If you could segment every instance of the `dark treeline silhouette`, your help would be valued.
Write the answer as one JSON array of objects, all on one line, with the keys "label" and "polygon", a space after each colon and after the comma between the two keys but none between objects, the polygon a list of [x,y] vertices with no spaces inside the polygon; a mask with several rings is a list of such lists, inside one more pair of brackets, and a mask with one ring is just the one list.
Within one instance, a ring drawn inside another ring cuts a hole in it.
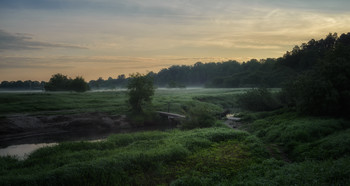
[{"label": "dark treeline silhouette", "polygon": [[84,78],[80,76],[78,76],[74,79],[69,78],[66,76],[59,73],[57,74],[53,74],[48,83],[45,84],[45,90],[48,91],[69,91],[84,92],[90,89],[87,82],[85,82]]},{"label": "dark treeline silhouette", "polygon": [[[299,46],[295,46],[291,51],[287,51],[284,56],[276,59],[272,58],[263,59],[259,60],[253,59],[242,63],[232,60],[224,62],[214,62],[206,63],[198,62],[193,65],[174,65],[168,68],[164,68],[157,73],[151,72],[147,75],[153,76],[156,86],[173,88],[175,87],[196,86],[217,88],[252,87],[281,87],[287,82],[295,78],[302,73],[311,70],[327,56],[332,51],[342,43],[348,42],[349,34],[342,34],[339,38],[336,33],[327,36],[323,39],[317,41],[313,39]],[[125,87],[128,80],[124,75],[120,75],[117,79],[109,78],[106,81],[101,78],[89,82],[91,89]],[[342,50],[336,53],[332,55],[350,55]]]},{"label": "dark treeline silhouette", "polygon": [[[299,68],[305,68],[309,69],[288,83],[284,88],[282,92],[282,96],[284,103],[295,108],[300,112],[312,115],[326,115],[350,117],[349,112],[350,114],[350,33],[341,35],[338,39],[336,34],[329,34],[326,39],[318,41],[311,40],[308,44],[299,51],[288,55],[287,58],[294,59],[295,63],[289,62],[288,65],[294,65]],[[308,59],[306,63],[304,58]]]},{"label": "dark treeline silhouette", "polygon": [[104,79],[101,77],[99,79],[95,80],[91,80],[89,83],[89,87],[92,89],[110,89],[121,88],[125,88],[128,82],[129,78],[125,78],[127,77],[123,74],[122,75],[118,75],[118,78],[116,79],[112,79],[114,78],[110,77],[106,80],[102,80]]},{"label": "dark treeline silhouette", "polygon": [[329,34],[326,38],[318,41],[312,40],[307,44],[303,44],[302,47],[295,47],[292,52],[288,52],[283,58],[277,60],[277,65],[282,65],[290,67],[297,75],[289,81],[285,82],[281,92],[273,95],[263,88],[255,89],[249,91],[239,97],[238,102],[241,108],[254,111],[260,111],[273,110],[284,106],[295,110],[302,114],[318,116],[331,116],[350,117],[350,33],[344,34],[339,37],[335,34]]},{"label": "dark treeline silhouette", "polygon": [[[198,62],[193,65],[174,65],[168,68],[164,68],[157,73],[150,72],[146,75],[152,76],[156,86],[160,87],[177,88],[183,88],[187,86],[194,86],[218,88],[253,87],[280,87],[294,79],[300,75],[313,69],[327,59],[329,59],[330,53],[337,58],[343,58],[346,60],[349,55],[349,49],[345,47],[349,42],[349,34],[342,34],[339,38],[336,33],[332,34],[331,33],[323,39],[317,40],[312,39],[308,42],[294,47],[291,51],[287,51],[282,57],[276,59],[272,58],[263,59],[259,60],[253,59],[242,63],[232,60],[224,62],[214,62],[206,63]],[[90,89],[104,89],[125,88],[129,79],[123,74],[115,78],[110,77],[106,80],[100,78],[89,82]],[[13,88],[28,89],[38,86],[25,86],[18,82],[9,82],[5,81],[1,83],[1,88]]]},{"label": "dark treeline silhouette", "polygon": [[40,81],[33,81],[29,80],[25,81],[20,81],[20,80],[18,81],[2,81],[0,85],[0,89],[3,90],[43,90],[44,88],[45,83],[44,81],[38,82]]}]

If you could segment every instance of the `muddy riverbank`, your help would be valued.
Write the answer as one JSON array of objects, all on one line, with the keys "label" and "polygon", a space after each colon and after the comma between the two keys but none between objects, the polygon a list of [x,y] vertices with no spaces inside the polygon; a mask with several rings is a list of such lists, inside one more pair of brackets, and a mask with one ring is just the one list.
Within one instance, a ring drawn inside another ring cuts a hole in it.
[{"label": "muddy riverbank", "polygon": [[93,112],[95,113],[87,113],[67,115],[51,115],[47,116],[17,115],[8,116],[0,119],[0,149],[12,145],[27,144],[60,142],[64,141],[87,140],[91,140],[104,138],[113,133],[120,133],[141,131],[154,130],[165,130],[174,127],[167,124],[157,125],[157,124],[145,126],[136,126],[131,124],[130,120],[124,115],[111,115],[107,113]]}]

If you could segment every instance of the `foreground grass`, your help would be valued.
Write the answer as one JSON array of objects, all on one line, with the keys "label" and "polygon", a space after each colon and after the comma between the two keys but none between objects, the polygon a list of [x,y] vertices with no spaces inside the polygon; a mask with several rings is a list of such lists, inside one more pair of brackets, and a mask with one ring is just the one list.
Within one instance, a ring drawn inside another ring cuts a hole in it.
[{"label": "foreground grass", "polygon": [[198,129],[190,131],[149,132],[115,135],[109,137],[106,141],[98,142],[80,142],[62,143],[57,146],[42,148],[33,153],[25,161],[19,161],[10,157],[0,157],[0,185],[110,185],[141,184],[145,185],[168,184],[178,179],[183,181],[188,176],[204,176],[210,179],[218,176],[222,179],[228,179],[255,162],[261,162],[267,155],[262,143],[256,138],[243,131],[236,131],[225,128],[211,128],[207,129]]},{"label": "foreground grass", "polygon": [[176,130],[165,132],[146,132],[127,134],[112,135],[106,141],[96,142],[72,142],[62,143],[56,146],[39,149],[30,155],[26,160],[20,161],[12,157],[0,157],[0,185],[169,185],[289,185],[348,185],[350,181],[350,158],[347,154],[337,158],[329,158],[321,160],[313,159],[290,163],[270,158],[265,146],[260,139],[246,132],[222,128],[208,128],[185,131]]},{"label": "foreground grass", "polygon": [[249,125],[249,131],[254,134],[268,144],[276,144],[282,147],[292,160],[296,161],[313,160],[318,160],[335,159],[350,155],[350,121],[345,119],[333,118],[323,118],[304,116],[300,116],[292,112],[281,113],[271,112],[270,114],[260,115],[261,118],[254,121]]}]

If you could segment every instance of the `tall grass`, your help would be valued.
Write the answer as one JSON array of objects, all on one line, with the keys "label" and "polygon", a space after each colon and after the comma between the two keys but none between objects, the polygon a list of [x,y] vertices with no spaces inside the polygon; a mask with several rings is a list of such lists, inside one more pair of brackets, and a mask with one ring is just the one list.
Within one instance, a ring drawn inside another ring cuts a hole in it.
[{"label": "tall grass", "polygon": [[[0,185],[111,185],[140,184],[152,185],[156,184],[167,183],[182,175],[181,170],[186,170],[177,165],[185,165],[189,170],[193,169],[184,163],[196,157],[203,157],[202,159],[198,159],[196,165],[192,165],[197,167],[202,163],[209,163],[207,153],[212,157],[222,154],[222,159],[219,159],[218,165],[224,166],[221,172],[218,168],[218,174],[223,174],[229,170],[234,168],[229,165],[240,164],[239,158],[247,159],[250,163],[254,157],[268,157],[263,147],[258,151],[251,147],[263,145],[257,138],[252,140],[247,132],[228,130],[225,128],[211,128],[209,129],[199,129],[188,131],[150,132],[146,132],[131,134],[123,134],[110,136],[106,141],[98,142],[70,142],[62,143],[57,146],[43,148],[36,151],[23,161],[19,161],[8,157],[4,157],[0,158]],[[216,169],[214,165],[209,169],[199,170],[201,175],[211,169]],[[243,156],[233,156],[232,159],[225,159],[231,154],[238,154]],[[242,167],[249,165],[243,164]]]},{"label": "tall grass", "polygon": [[350,124],[349,120],[330,118],[302,117],[297,115],[298,114],[289,112],[287,113],[265,117],[252,122],[249,126],[249,131],[265,141],[267,143],[273,143],[282,146],[287,153],[294,159],[300,161],[307,159],[314,159],[316,160],[342,157],[345,155],[350,155],[349,146]]}]

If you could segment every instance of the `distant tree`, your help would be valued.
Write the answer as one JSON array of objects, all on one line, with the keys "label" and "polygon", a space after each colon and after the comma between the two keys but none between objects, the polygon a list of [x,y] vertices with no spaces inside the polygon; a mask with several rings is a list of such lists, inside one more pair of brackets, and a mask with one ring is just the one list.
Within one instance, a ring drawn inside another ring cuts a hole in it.
[{"label": "distant tree", "polygon": [[126,79],[125,74],[120,74],[122,75],[118,75],[118,80],[125,80]]},{"label": "distant tree", "polygon": [[50,91],[65,91],[69,89],[70,80],[68,79],[66,75],[62,75],[61,73],[53,74],[49,81],[45,86],[45,90]]},{"label": "distant tree", "polygon": [[88,85],[82,77],[77,77],[73,80],[65,75],[59,73],[57,74],[53,74],[48,83],[45,84],[45,90],[48,91],[72,91],[83,92],[89,90],[89,89]]},{"label": "distant tree", "polygon": [[70,90],[72,90],[78,92],[84,92],[88,90],[89,90],[89,86],[88,86],[87,82],[85,82],[84,78],[80,76],[76,77],[75,79],[71,80],[70,85]]},{"label": "distant tree", "polygon": [[152,77],[138,73],[130,75],[130,79],[127,86],[128,90],[128,94],[129,98],[128,101],[131,107],[133,112],[138,113],[142,113],[143,111],[143,107],[146,103],[150,103],[154,94],[154,90],[155,90]]}]

